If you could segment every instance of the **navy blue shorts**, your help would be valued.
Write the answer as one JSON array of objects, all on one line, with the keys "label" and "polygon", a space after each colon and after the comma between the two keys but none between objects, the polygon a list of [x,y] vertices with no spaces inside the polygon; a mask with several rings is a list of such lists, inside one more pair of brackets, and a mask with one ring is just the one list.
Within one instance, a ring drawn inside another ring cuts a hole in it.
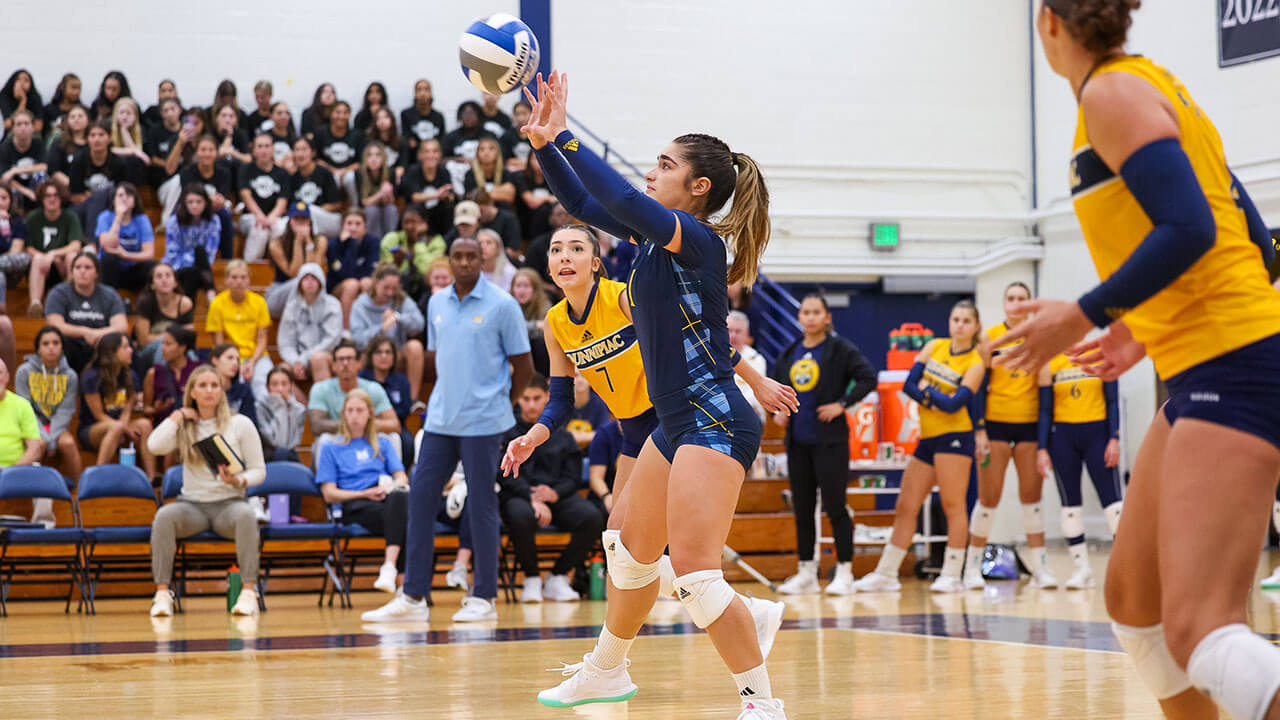
[{"label": "navy blue shorts", "polygon": [[989,440],[993,442],[1004,442],[1013,444],[1038,442],[1038,422],[1022,423],[1009,423],[987,420],[986,427]]},{"label": "navy blue shorts", "polygon": [[1236,429],[1260,437],[1280,449],[1280,334],[1268,337],[1192,367],[1166,380],[1169,398],[1163,409],[1171,426],[1179,418],[1192,418]]},{"label": "navy blue shorts", "polygon": [[658,419],[655,409],[651,408],[637,417],[618,420],[622,436],[621,455],[633,458],[637,457],[645,442],[658,426]]},{"label": "navy blue shorts", "polygon": [[760,447],[762,428],[760,421],[733,380],[701,383],[653,400],[660,424],[651,436],[656,446],[669,463],[674,460],[676,449],[683,445],[692,445],[710,448],[736,459],[747,472],[753,463]]},{"label": "navy blue shorts", "polygon": [[973,431],[964,431],[944,434],[927,438],[921,438],[912,457],[930,465],[934,465],[934,456],[938,454],[947,454],[964,455],[972,457],[975,451]]}]

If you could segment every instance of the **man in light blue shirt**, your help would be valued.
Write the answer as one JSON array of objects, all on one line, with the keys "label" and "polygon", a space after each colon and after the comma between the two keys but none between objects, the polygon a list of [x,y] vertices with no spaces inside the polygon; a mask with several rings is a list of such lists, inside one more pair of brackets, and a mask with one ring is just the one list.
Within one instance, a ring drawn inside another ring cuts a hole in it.
[{"label": "man in light blue shirt", "polygon": [[428,332],[427,363],[434,363],[437,379],[432,390],[417,463],[412,474],[406,547],[406,571],[403,592],[384,607],[363,614],[365,622],[426,619],[425,599],[432,580],[435,522],[444,486],[461,458],[468,490],[463,522],[468,524],[473,547],[474,589],[452,620],[459,622],[497,619],[493,603],[496,598],[500,536],[498,501],[495,484],[502,448],[502,435],[516,423],[511,405],[528,382],[533,370],[527,328],[517,301],[481,276],[479,244],[472,238],[458,238],[450,248],[450,266],[455,282],[430,298],[425,319]]}]

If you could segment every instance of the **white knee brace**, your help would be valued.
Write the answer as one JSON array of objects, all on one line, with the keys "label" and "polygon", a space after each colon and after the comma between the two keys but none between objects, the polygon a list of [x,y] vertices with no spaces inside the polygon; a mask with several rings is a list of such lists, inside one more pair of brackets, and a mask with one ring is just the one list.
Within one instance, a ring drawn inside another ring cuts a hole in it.
[{"label": "white knee brace", "polygon": [[974,536],[984,538],[988,538],[993,527],[994,523],[994,513],[995,509],[987,507],[979,502],[975,504],[970,520],[970,533]]},{"label": "white knee brace", "polygon": [[615,587],[622,590],[634,590],[646,587],[659,578],[659,562],[645,564],[637,562],[622,542],[619,530],[606,530],[602,535],[605,542],[609,575]]},{"label": "white knee brace", "polygon": [[1280,501],[1276,501],[1273,505],[1273,525],[1278,533],[1280,533]]},{"label": "white knee brace", "polygon": [[1280,650],[1253,632],[1245,624],[1231,624],[1216,629],[1203,638],[1193,651],[1188,663],[1187,674],[1191,683],[1228,711],[1232,717],[1241,720],[1263,720],[1280,686]]},{"label": "white knee brace", "polygon": [[1118,501],[1104,508],[1104,512],[1109,528],[1114,536],[1117,531],[1123,507],[1123,501]]},{"label": "white knee brace", "polygon": [[1176,696],[1191,687],[1191,681],[1186,673],[1176,662],[1168,649],[1162,624],[1145,627],[1128,626],[1113,622],[1112,629],[1118,641],[1132,660],[1143,683],[1159,701]]},{"label": "white knee brace", "polygon": [[705,629],[719,618],[735,598],[736,593],[724,579],[723,570],[716,569],[696,571],[676,578],[674,584],[678,596],[697,627]]},{"label": "white knee brace", "polygon": [[674,596],[675,592],[674,585],[676,577],[671,563],[670,556],[664,554],[660,557],[658,562],[659,568],[659,596],[669,598]]},{"label": "white knee brace", "polygon": [[1078,506],[1074,507],[1063,507],[1061,511],[1061,517],[1062,531],[1065,538],[1069,540],[1083,536],[1085,532],[1081,507]]},{"label": "white knee brace", "polygon": [[1024,531],[1027,535],[1038,534],[1043,534],[1045,531],[1045,523],[1042,510],[1041,503],[1037,502],[1038,503],[1022,504],[1024,524]]}]

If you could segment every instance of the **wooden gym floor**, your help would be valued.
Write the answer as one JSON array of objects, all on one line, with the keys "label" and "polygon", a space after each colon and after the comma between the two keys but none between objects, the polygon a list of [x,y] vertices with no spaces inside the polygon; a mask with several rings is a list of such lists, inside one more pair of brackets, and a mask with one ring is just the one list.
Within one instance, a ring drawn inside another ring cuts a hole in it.
[{"label": "wooden gym floor", "polygon": [[[12,602],[9,618],[0,620],[0,718],[218,717],[223,718],[628,718],[736,718],[734,687],[708,640],[692,627],[678,602],[660,602],[632,652],[632,675],[641,691],[630,703],[555,710],[536,704],[536,692],[559,681],[560,674],[545,671],[587,653],[604,615],[604,603],[499,605],[500,620],[488,626],[454,626],[448,619],[459,603],[458,593],[437,592],[431,625],[374,626],[362,624],[358,615],[390,597],[379,593],[355,593],[355,609],[316,608],[314,595],[270,596],[270,610],[255,619],[231,620],[222,597],[190,598],[186,613],[164,621],[148,618],[146,599],[99,600],[97,616],[65,615],[57,602]],[[787,702],[789,718],[1064,718],[1159,718],[1159,708],[1143,689],[1109,632],[1100,588],[1079,592],[1035,590],[1023,582],[992,582],[984,593],[932,597],[923,583],[911,579],[900,595],[788,598],[789,610],[769,662],[774,691]],[[1258,592],[1251,598],[1251,625],[1266,634],[1280,630],[1280,593]],[[1070,563],[1064,551],[1050,552],[1051,564],[1064,578]],[[1102,578],[1106,554],[1094,552],[1095,575]],[[1264,553],[1259,578],[1280,558]],[[741,591],[769,595],[762,585],[740,584]]]}]

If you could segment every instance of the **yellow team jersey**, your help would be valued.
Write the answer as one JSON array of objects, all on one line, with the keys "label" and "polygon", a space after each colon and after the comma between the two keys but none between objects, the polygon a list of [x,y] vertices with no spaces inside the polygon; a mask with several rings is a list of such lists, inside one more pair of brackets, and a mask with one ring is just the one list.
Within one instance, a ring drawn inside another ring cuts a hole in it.
[{"label": "yellow team jersey", "polygon": [[[1003,366],[993,365],[989,371],[986,412],[986,419],[990,421],[1009,423],[1033,423],[1038,421],[1039,402],[1036,375],[1019,370],[1011,370]],[[994,347],[998,344],[998,340],[1010,330],[1008,324],[1004,322],[988,329],[986,334],[990,345]],[[1012,347],[1023,342],[1018,340]]]},{"label": "yellow team jersey", "polygon": [[620,306],[620,295],[627,288],[624,283],[601,278],[592,291],[583,318],[573,319],[567,300],[561,300],[549,310],[546,320],[554,336],[568,358],[584,376],[615,417],[623,420],[641,415],[652,407],[648,394],[646,381],[635,329]]},{"label": "yellow team jersey", "polygon": [[[944,394],[954,394],[961,385],[966,373],[972,366],[982,364],[982,357],[975,347],[963,353],[952,354],[950,338],[936,339],[925,364],[923,378]],[[921,405],[919,411],[921,437],[926,438],[951,433],[971,431],[973,426],[968,409],[962,409],[954,413],[948,413]]]},{"label": "yellow team jersey", "polygon": [[[1193,366],[1280,332],[1280,295],[1270,286],[1259,248],[1250,240],[1245,217],[1233,200],[1230,175],[1217,129],[1171,72],[1140,56],[1125,56],[1104,63],[1094,74],[1125,72],[1140,77],[1159,90],[1173,107],[1180,132],[1180,142],[1213,212],[1218,234],[1214,246],[1168,287],[1129,312],[1123,318],[1137,340],[1144,343],[1159,375],[1166,379]],[[1079,110],[1070,177],[1074,208],[1099,277],[1107,279],[1132,253],[1154,227],[1119,175],[1112,172],[1091,147],[1083,113]]]},{"label": "yellow team jersey", "polygon": [[1085,423],[1107,420],[1107,412],[1103,380],[1095,376],[1087,374],[1080,366],[1071,362],[1066,355],[1058,355],[1049,363],[1049,369],[1052,375],[1052,385],[1054,396],[1053,420],[1057,422],[1070,423]]}]

